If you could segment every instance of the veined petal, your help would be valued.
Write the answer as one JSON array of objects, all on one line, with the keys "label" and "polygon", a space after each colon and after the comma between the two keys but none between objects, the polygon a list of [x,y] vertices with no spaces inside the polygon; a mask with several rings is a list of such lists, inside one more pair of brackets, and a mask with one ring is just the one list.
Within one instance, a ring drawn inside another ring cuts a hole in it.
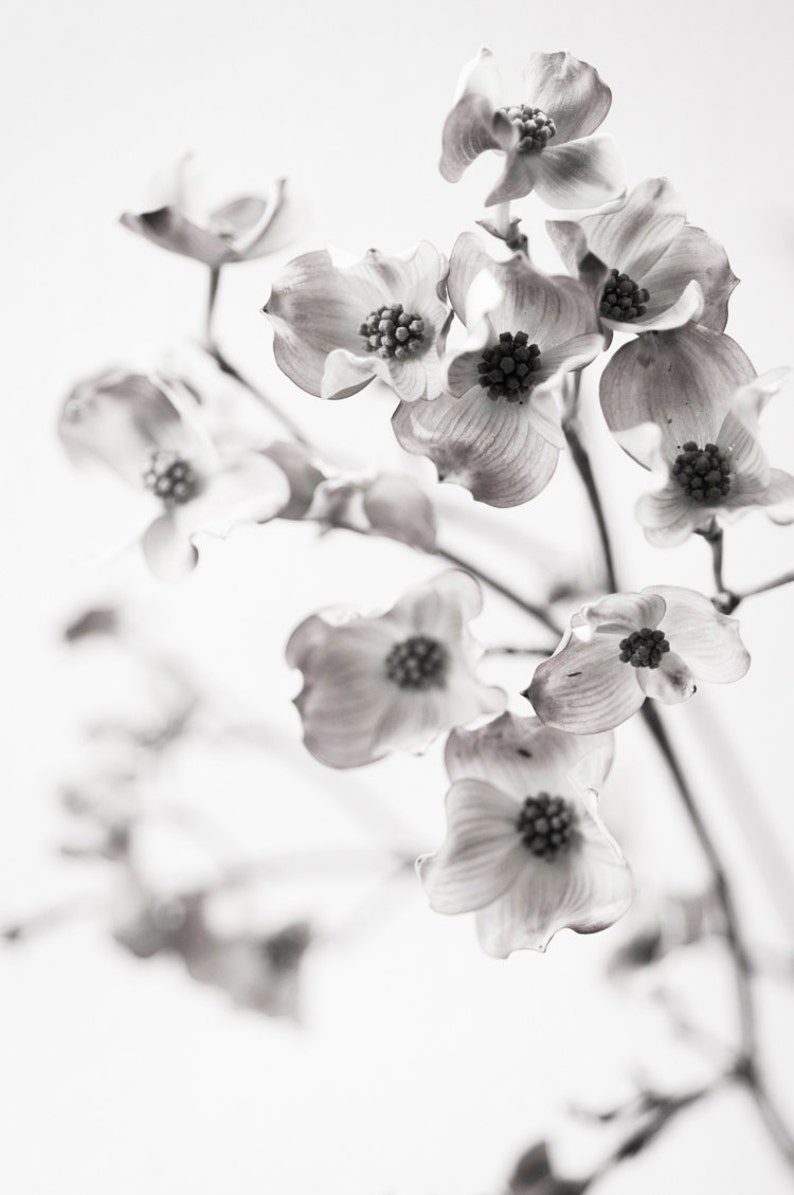
[{"label": "veined petal", "polygon": [[590,134],[603,122],[610,108],[612,96],[609,87],[604,84],[596,69],[565,51],[553,53],[532,53],[524,75],[524,87],[527,103],[539,108],[554,120],[556,127],[554,144],[558,145]]},{"label": "veined petal", "polygon": [[606,366],[600,384],[601,405],[610,431],[620,432],[646,422],[656,423],[662,432],[661,450],[666,459],[674,460],[684,443],[691,440],[703,445],[715,441],[737,386],[754,378],[753,366],[739,346],[727,336],[692,324],[651,336],[641,336],[620,348]]},{"label": "veined petal", "polygon": [[582,217],[578,222],[585,236],[588,249],[600,259],[607,267],[629,275],[636,283],[644,285],[645,276],[666,253],[685,226],[685,206],[667,178],[654,178],[645,180],[632,189],[623,205],[606,213],[599,213]]},{"label": "veined petal", "polygon": [[536,153],[522,153],[514,146],[507,151],[505,164],[501,175],[494,187],[487,197],[486,203],[488,207],[509,202],[529,195],[535,188],[538,177],[537,162],[542,154]]},{"label": "veined petal", "polygon": [[440,173],[446,181],[454,183],[459,181],[468,166],[482,153],[488,150],[498,150],[502,144],[495,126],[495,110],[490,101],[482,95],[470,93],[459,99],[446,119],[442,136],[442,153],[439,165]]},{"label": "veined petal", "polygon": [[328,353],[324,363],[319,394],[323,399],[339,399],[348,397],[364,388],[379,374],[389,376],[387,368],[378,368],[379,359],[375,355],[367,356],[344,349],[335,349]]},{"label": "veined petal", "polygon": [[587,760],[587,787],[600,788],[611,766],[614,743],[612,731],[597,735],[571,735],[544,724],[536,717],[520,717],[508,712],[481,728],[473,730],[454,729],[447,740],[445,762],[451,780],[476,779],[491,783],[520,802],[529,794],[545,791],[557,795],[567,795],[578,790],[579,784],[572,786],[571,772],[578,767],[577,780],[580,776],[582,760]]},{"label": "veined petal", "polygon": [[479,584],[473,576],[461,569],[449,569],[426,582],[410,589],[394,604],[387,616],[409,633],[421,633],[444,640],[454,641],[462,636],[469,621],[482,611],[482,592]]},{"label": "veined petal", "polygon": [[752,501],[754,495],[761,495],[767,488],[771,474],[770,466],[760,442],[749,425],[745,424],[732,410],[727,413],[715,442],[718,448],[727,455],[731,469],[731,487],[725,501],[725,505],[735,505],[738,499],[742,505]]},{"label": "veined petal", "polygon": [[621,631],[597,631],[589,642],[583,642],[573,634],[551,659],[542,662],[536,670],[531,684],[526,694],[538,716],[547,724],[577,734],[590,734],[608,730],[624,722],[641,707],[644,697],[635,677],[635,669],[621,660],[619,644],[622,635]]},{"label": "veined petal", "polygon": [[400,404],[391,422],[398,441],[409,451],[429,457],[437,467],[440,480],[459,484],[470,490],[475,499],[499,508],[519,505],[534,498],[549,482],[557,466],[559,449],[537,432],[530,416],[530,404],[508,403],[504,399],[491,400],[479,383],[460,397],[443,395],[431,402]]},{"label": "veined petal", "polygon": [[378,300],[375,306],[391,303],[402,303],[406,310],[416,310],[425,320],[434,320],[438,326],[446,319],[446,308],[440,298],[448,270],[448,260],[428,241],[423,241],[401,254],[387,255],[375,249],[370,249],[362,260],[344,271],[348,285],[360,293],[362,305],[367,308],[362,315],[362,320],[372,308],[367,306],[375,295]]},{"label": "veined petal", "polygon": [[596,135],[555,146],[553,142],[541,152],[527,157],[534,157],[532,169],[535,189],[539,197],[550,206],[560,209],[576,209],[597,207],[620,196],[624,190],[625,169],[616,144],[610,136]]},{"label": "veined petal", "polygon": [[211,218],[212,226],[219,231],[223,230],[229,238],[240,260],[257,258],[277,251],[294,241],[300,233],[305,217],[303,206],[289,194],[287,179],[278,179],[273,183],[265,199],[255,196],[246,196],[230,201],[214,211]]},{"label": "veined petal", "polygon": [[691,670],[696,680],[720,683],[728,683],[741,678],[749,668],[750,657],[740,638],[738,620],[719,613],[707,597],[690,589],[668,586],[653,586],[644,590],[643,594],[655,594],[663,599],[667,608],[661,626],[671,645],[671,651],[677,653]]},{"label": "veined petal", "polygon": [[631,874],[617,845],[583,803],[579,802],[580,825],[579,841],[566,853],[551,861],[529,858],[517,881],[497,900],[477,913],[478,936],[485,951],[494,957],[505,958],[514,950],[525,948],[543,951],[556,933],[565,927],[580,933],[597,932],[613,924],[630,906],[632,895]]},{"label": "veined petal", "polygon": [[456,101],[466,95],[472,94],[481,96],[489,101],[493,111],[502,104],[502,85],[494,55],[488,47],[481,47],[477,55],[462,68],[455,95]]},{"label": "veined petal", "polygon": [[663,656],[660,665],[656,668],[637,668],[637,680],[645,696],[657,699],[666,704],[677,704],[686,700],[695,692],[697,687],[692,673],[685,662],[676,652],[671,651]]},{"label": "veined petal", "polygon": [[710,507],[692,502],[677,481],[672,480],[661,490],[643,495],[638,501],[635,509],[636,517],[644,529],[647,540],[656,546],[671,547],[681,543],[700,527],[708,523],[715,514],[719,513],[718,508]]},{"label": "veined petal", "polygon": [[491,784],[478,779],[463,779],[452,785],[446,797],[447,836],[439,852],[417,859],[417,870],[431,906],[439,914],[456,914],[479,909],[497,899],[516,879],[527,857],[517,829],[520,807],[517,801],[501,792]]},{"label": "veined petal", "polygon": [[175,253],[196,259],[213,268],[239,260],[235,249],[220,237],[192,222],[177,208],[166,206],[153,211],[137,214],[126,211],[120,218],[121,224],[163,248]]},{"label": "veined petal", "polygon": [[597,333],[586,333],[541,353],[540,368],[537,372],[538,381],[528,395],[530,419],[539,435],[559,449],[565,447],[565,438],[561,423],[560,406],[565,375],[573,370],[580,369],[591,363],[604,347],[604,337]]},{"label": "veined petal", "polygon": [[672,305],[693,279],[698,283],[704,297],[703,309],[696,318],[696,322],[721,333],[727,323],[729,298],[739,281],[732,271],[724,247],[703,230],[687,224],[676,236],[661,258],[643,275],[641,284],[650,292],[649,310],[657,305],[663,307]]},{"label": "veined petal", "polygon": [[605,282],[611,269],[590,249],[585,232],[580,223],[573,221],[547,221],[545,226],[550,238],[571,276],[580,278],[595,299],[599,300]]},{"label": "veined petal", "polygon": [[575,632],[587,627],[587,632],[577,637],[583,638],[596,631],[606,631],[622,636],[643,628],[656,629],[665,615],[665,605],[654,589],[654,592],[609,594],[595,602],[586,605],[572,618],[571,625]]},{"label": "veined petal", "polygon": [[[464,232],[457,237],[450,256],[447,284],[449,297],[455,314],[467,327],[477,318],[472,316],[468,306],[470,293],[474,282],[484,271],[498,279],[498,264],[486,251],[479,237],[472,232]],[[488,302],[486,310],[490,311],[497,306],[498,292],[493,292],[493,300]],[[485,312],[478,312],[479,316]]]},{"label": "veined petal", "polygon": [[363,496],[363,511],[374,532],[417,547],[429,552],[434,550],[436,541],[436,524],[434,507],[427,495],[410,478],[388,474],[380,474],[365,488]]}]

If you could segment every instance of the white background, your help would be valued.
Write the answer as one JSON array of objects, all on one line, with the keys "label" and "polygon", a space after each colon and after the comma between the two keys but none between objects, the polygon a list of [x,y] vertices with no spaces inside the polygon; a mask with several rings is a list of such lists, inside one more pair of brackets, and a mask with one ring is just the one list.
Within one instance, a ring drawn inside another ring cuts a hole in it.
[{"label": "white background", "polygon": [[[14,2],[5,6],[0,44],[3,135],[2,239],[4,574],[9,753],[0,819],[0,911],[20,916],[82,887],[105,893],[110,877],[57,860],[56,781],[91,766],[78,737],[88,716],[128,700],[121,679],[101,653],[67,661],[57,632],[84,602],[128,598],[154,638],[265,725],[281,746],[272,756],[177,760],[167,781],[226,825],[242,853],[279,845],[365,842],[353,805],[399,812],[418,850],[439,842],[444,780],[438,757],[393,760],[341,777],[303,759],[282,643],[300,617],[333,600],[382,607],[406,584],[438,570],[395,544],[338,537],[319,542],[309,528],[259,527],[207,545],[199,572],[177,590],[155,585],[135,551],[112,552],[133,527],[125,494],[71,471],[53,434],[62,397],[77,379],[114,363],[144,368],[198,333],[205,281],[200,265],[161,253],[117,226],[118,212],[138,202],[151,175],[188,147],[200,152],[212,198],[246,192],[284,173],[313,206],[314,223],[300,247],[398,250],[426,237],[446,250],[480,212],[495,165],[481,160],[455,188],[436,173],[441,130],[461,66],[485,43],[497,53],[514,97],[528,52],[566,48],[595,65],[615,93],[607,128],[621,143],[630,181],[667,174],[687,198],[689,218],[726,243],[739,286],[728,328],[761,371],[794,360],[790,298],[793,273],[790,11],[783,3],[526,3],[333,4],[146,0],[135,4]],[[517,1153],[553,1124],[568,1098],[619,1099],[638,1063],[659,1083],[696,1082],[702,1071],[691,1052],[670,1045],[651,1000],[613,993],[598,976],[620,930],[590,940],[563,934],[547,954],[496,963],[479,954],[469,920],[436,918],[410,878],[375,910],[370,928],[308,957],[304,1030],[231,1010],[217,993],[196,987],[167,959],[138,964],[108,941],[103,913],[0,957],[3,1188],[28,1195],[311,1195],[485,1195],[499,1190]],[[673,711],[669,722],[689,748],[705,803],[738,877],[749,934],[762,946],[784,950],[792,931],[778,911],[789,868],[762,854],[757,826],[768,825],[783,860],[791,858],[790,591],[779,591],[742,608],[743,633],[755,661],[745,681]],[[218,327],[226,351],[278,394],[315,438],[359,467],[391,463],[431,483],[431,466],[404,458],[389,437],[389,402],[368,392],[340,404],[320,404],[277,376],[260,307],[284,255],[227,271]],[[604,1192],[784,1192],[788,1181],[745,1098],[731,1091],[678,1123],[655,1149],[604,1183]],[[481,526],[502,527],[488,563],[540,595],[549,558],[573,563],[590,552],[588,515],[566,463],[534,504],[490,519],[452,487],[441,498],[446,542],[459,545]],[[620,758],[607,808],[641,881],[692,891],[702,876],[657,761],[638,730],[619,732]],[[646,481],[599,427],[592,389],[593,425],[625,587],[677,582],[709,589],[708,554],[700,541],[665,554],[646,546],[630,512]],[[794,530],[774,529],[754,514],[728,535],[728,582],[745,587],[794,564]],[[693,1009],[725,1039],[734,1031],[730,970],[714,946],[673,972]],[[764,1042],[775,1085],[794,1116],[790,1005],[782,984],[760,984]],[[772,463],[794,471],[794,414],[782,399],[764,423]],[[483,642],[530,641],[534,633],[493,598],[477,630]],[[527,682],[526,669],[491,661],[488,674],[515,692]],[[573,1168],[590,1156],[568,1131],[559,1158]],[[555,266],[539,235],[531,238],[540,262]],[[539,206],[524,202],[532,230],[541,229]],[[712,735],[715,717],[728,729],[720,746]]]}]

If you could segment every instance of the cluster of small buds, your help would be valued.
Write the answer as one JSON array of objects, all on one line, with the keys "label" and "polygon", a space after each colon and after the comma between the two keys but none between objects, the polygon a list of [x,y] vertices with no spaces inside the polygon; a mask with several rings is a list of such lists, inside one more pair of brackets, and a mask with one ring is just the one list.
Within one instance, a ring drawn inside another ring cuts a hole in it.
[{"label": "cluster of small buds", "polygon": [[517,149],[524,153],[541,151],[556,133],[556,126],[552,118],[545,114],[541,109],[523,104],[502,108],[501,110],[513,126],[518,130],[520,137]]},{"label": "cluster of small buds", "polygon": [[198,479],[189,462],[171,452],[160,450],[152,454],[149,467],[143,476],[144,485],[166,503],[184,504],[195,496],[198,486]]},{"label": "cluster of small buds", "polygon": [[526,798],[520,812],[516,827],[522,838],[523,843],[535,857],[551,861],[569,847],[575,823],[575,818],[569,803],[561,797],[542,792]]},{"label": "cluster of small buds", "polygon": [[607,318],[629,322],[645,314],[649,293],[647,289],[638,287],[636,283],[624,273],[620,273],[617,269],[612,269],[610,278],[606,283],[603,290],[599,308],[600,315]]},{"label": "cluster of small buds", "polygon": [[384,358],[404,359],[421,347],[425,338],[424,320],[417,314],[412,314],[405,311],[401,303],[385,305],[370,314],[360,326],[359,333],[365,338],[367,351],[374,352]]},{"label": "cluster of small buds", "polygon": [[653,669],[659,667],[663,655],[670,651],[670,645],[663,631],[651,629],[646,627],[621,640],[619,644],[621,662],[632,664],[634,668],[647,667]]},{"label": "cluster of small buds", "polygon": [[489,398],[494,400],[505,396],[509,402],[523,402],[522,396],[529,392],[533,383],[532,374],[540,368],[540,350],[537,344],[528,344],[528,334],[521,332],[515,333],[502,332],[496,345],[483,351],[482,359],[478,364],[479,382],[482,387],[487,389]]},{"label": "cluster of small buds", "polygon": [[443,687],[448,659],[446,648],[435,639],[419,634],[393,646],[386,659],[386,676],[400,688],[418,690],[426,690],[432,687]]},{"label": "cluster of small buds", "polygon": [[714,444],[708,442],[702,450],[693,440],[683,444],[683,450],[676,458],[671,470],[672,474],[692,500],[699,503],[719,503],[729,492],[731,487],[730,466],[726,455]]}]

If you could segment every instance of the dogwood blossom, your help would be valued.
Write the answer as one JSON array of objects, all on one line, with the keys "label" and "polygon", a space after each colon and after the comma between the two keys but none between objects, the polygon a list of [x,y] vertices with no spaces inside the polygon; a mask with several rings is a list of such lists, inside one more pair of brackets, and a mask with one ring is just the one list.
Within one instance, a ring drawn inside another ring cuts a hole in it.
[{"label": "dogwood blossom", "polygon": [[537,718],[519,718],[507,712],[478,731],[454,731],[447,742],[446,765],[453,784],[446,799],[447,836],[439,852],[418,859],[417,867],[432,908],[439,913],[452,914],[475,911],[478,936],[486,953],[502,958],[521,948],[544,950],[553,936],[565,926],[587,934],[611,926],[628,908],[632,890],[629,870],[616,843],[605,830],[596,810],[596,792],[609,772],[614,742],[611,733],[580,738],[546,726]]},{"label": "dogwood blossom", "polygon": [[570,628],[553,656],[539,665],[525,694],[544,723],[579,735],[603,732],[628,720],[649,696],[668,704],[683,702],[695,692],[698,681],[726,683],[742,678],[751,660],[739,636],[739,621],[718,613],[710,599],[693,590],[671,586],[651,586],[638,593],[612,594],[584,607],[572,618]]},{"label": "dogwood blossom", "polygon": [[450,317],[443,296],[448,262],[428,241],[403,254],[389,257],[372,248],[363,260],[351,266],[336,266],[327,250],[308,253],[291,261],[277,281],[263,310],[274,326],[274,354],[279,367],[294,383],[312,395],[332,399],[348,397],[378,378],[393,388],[403,400],[434,399],[441,391],[440,355]]},{"label": "dogwood blossom", "polygon": [[151,207],[141,212],[125,212],[120,219],[124,226],[169,251],[198,260],[211,267],[216,268],[273,253],[294,241],[300,232],[301,216],[299,205],[288,195],[286,180],[278,179],[272,185],[266,197],[245,196],[234,199],[214,209],[207,209],[200,200],[200,191],[193,158],[188,153],[155,181]]},{"label": "dogwood blossom", "polygon": [[464,68],[459,81],[456,103],[445,122],[440,170],[446,181],[457,182],[470,164],[485,150],[495,150],[507,156],[502,176],[485,201],[490,206],[523,197],[535,189],[542,200],[555,208],[593,208],[618,197],[624,190],[622,162],[611,136],[590,136],[600,125],[611,107],[611,93],[594,68],[566,52],[532,54],[525,72],[522,93],[527,102],[505,104],[498,70],[492,52],[484,47]]},{"label": "dogwood blossom", "polygon": [[604,344],[586,288],[571,278],[545,276],[521,253],[504,262],[495,262],[484,250],[475,234],[463,233],[458,239],[451,254],[448,287],[453,309],[470,332],[464,351],[454,356],[448,366],[448,392],[431,403],[400,404],[393,418],[394,433],[405,449],[431,457],[442,479],[465,485],[477,499],[497,507],[511,507],[532,499],[549,483],[565,440],[561,428],[559,404],[566,373],[590,363]]},{"label": "dogwood blossom", "polygon": [[634,188],[622,206],[571,221],[547,221],[546,229],[570,272],[590,283],[603,325],[611,330],[636,333],[666,330],[692,321],[722,332],[727,321],[728,300],[739,279],[732,273],[724,248],[701,229],[687,223],[684,205],[666,178],[648,179]]},{"label": "dogwood blossom", "polygon": [[177,580],[191,572],[199,559],[194,537],[203,532],[224,537],[241,521],[263,521],[276,515],[290,498],[286,476],[274,462],[258,451],[241,451],[227,458],[221,457],[200,421],[200,410],[194,395],[177,380],[111,369],[77,384],[66,400],[60,417],[59,434],[69,455],[78,465],[99,463],[113,470],[138,493],[139,500],[154,516],[142,535],[142,547],[150,568],[160,579]]},{"label": "dogwood blossom", "polygon": [[304,673],[304,686],[295,703],[302,717],[305,747],[322,763],[339,768],[358,766],[378,759],[395,749],[420,751],[440,732],[500,711],[506,702],[503,690],[480,683],[473,670],[479,651],[468,630],[468,622],[481,611],[481,595],[478,583],[464,571],[450,570],[409,591],[385,614],[372,617],[357,616],[349,611],[330,611],[309,617],[295,629],[286,647],[287,662]]}]

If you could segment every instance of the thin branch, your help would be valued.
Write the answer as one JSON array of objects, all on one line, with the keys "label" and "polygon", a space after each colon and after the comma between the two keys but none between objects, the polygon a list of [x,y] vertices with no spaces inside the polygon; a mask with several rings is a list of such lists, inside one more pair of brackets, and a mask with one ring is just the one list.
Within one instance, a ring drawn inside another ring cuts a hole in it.
[{"label": "thin branch", "polygon": [[[596,522],[603,552],[608,585],[611,592],[617,592],[618,588],[609,532],[589,456],[581,438],[578,421],[573,415],[564,421],[563,430],[575,464],[587,493]],[[577,378],[575,394],[578,400],[578,376]]]},{"label": "thin branch", "polygon": [[556,646],[545,647],[531,646],[519,646],[506,645],[502,646],[493,646],[486,649],[485,655],[500,655],[529,656],[549,657],[554,653]]},{"label": "thin branch", "polygon": [[781,587],[794,582],[794,571],[790,571],[770,581],[746,590],[734,593],[737,603],[749,597]]},{"label": "thin branch", "polygon": [[217,346],[205,346],[208,353],[215,361],[221,370],[249,391],[282,425],[296,441],[305,447],[311,448],[310,442],[302,431],[287,413],[283,411],[279,405],[263,391],[245,376],[225,357]]},{"label": "thin branch", "polygon": [[519,608],[542,624],[556,636],[562,635],[562,629],[557,623],[547,608],[531,603],[518,595],[506,585],[481,569],[453,553],[437,546],[434,553],[457,567],[469,572],[484,584],[500,594]]},{"label": "thin branch", "polygon": [[210,354],[215,354],[214,331],[213,327],[221,273],[221,266],[210,267],[203,345]]}]

